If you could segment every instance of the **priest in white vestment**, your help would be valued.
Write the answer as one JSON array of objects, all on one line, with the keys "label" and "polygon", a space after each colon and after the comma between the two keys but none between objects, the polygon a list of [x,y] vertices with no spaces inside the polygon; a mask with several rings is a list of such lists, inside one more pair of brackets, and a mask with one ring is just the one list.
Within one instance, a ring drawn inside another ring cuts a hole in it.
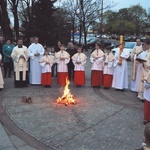
[{"label": "priest in white vestment", "polygon": [[1,68],[2,59],[2,55],[0,53],[0,91],[1,89],[2,91],[4,84],[2,73]]},{"label": "priest in white vestment", "polygon": [[23,45],[23,40],[21,39],[18,40],[18,45],[15,47],[14,48],[12,52],[11,56],[13,60],[14,66],[14,72],[15,78],[14,76],[15,82],[14,81],[15,85],[16,88],[21,87],[26,87],[28,83],[28,52],[27,47]]},{"label": "priest in white vestment", "polygon": [[[115,52],[114,65],[114,72],[113,76],[112,87],[118,90],[123,90],[128,88],[128,74],[127,59],[129,58],[130,54],[127,48],[126,50],[124,47],[124,43],[123,45],[123,50],[121,54],[120,53],[120,49],[117,49],[116,54]],[[119,62],[120,56],[122,60],[122,64],[120,66]]]},{"label": "priest in white vestment", "polygon": [[140,62],[136,60],[136,58],[143,50],[141,42],[142,41],[138,38],[136,41],[137,44],[136,45],[133,49],[133,50],[130,56],[131,56],[131,60],[133,64],[132,66],[133,66],[132,70],[131,83],[131,91],[138,92],[138,87],[140,75],[141,67]]},{"label": "priest in white vestment", "polygon": [[35,84],[33,85],[37,84],[35,85],[41,84],[42,68],[40,64],[39,65],[39,61],[44,54],[44,47],[39,43],[38,42],[39,38],[38,40],[38,37],[35,37],[34,39],[34,43],[31,44],[28,49],[30,60],[30,84]]},{"label": "priest in white vestment", "polygon": [[144,93],[144,83],[142,82],[144,78],[144,68],[143,61],[147,60],[146,59],[147,54],[147,50],[145,48],[145,43],[143,46],[143,50],[136,58],[136,59],[139,63],[138,70],[136,71],[140,72],[138,79],[139,78],[138,86],[137,84],[138,97],[140,100],[144,100],[143,91]]}]

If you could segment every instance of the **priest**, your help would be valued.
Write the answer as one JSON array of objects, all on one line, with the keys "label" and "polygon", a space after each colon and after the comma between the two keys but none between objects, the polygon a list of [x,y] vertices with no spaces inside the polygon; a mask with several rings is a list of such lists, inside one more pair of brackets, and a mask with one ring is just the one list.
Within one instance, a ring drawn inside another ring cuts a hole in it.
[{"label": "priest", "polygon": [[14,80],[15,88],[22,87],[27,87],[28,81],[28,52],[27,47],[23,45],[23,41],[22,39],[18,39],[18,44],[15,48],[14,46],[11,56],[13,60],[14,66]]},{"label": "priest", "polygon": [[39,85],[41,84],[42,68],[40,64],[39,65],[39,61],[44,54],[44,47],[39,43],[39,39],[38,37],[34,37],[34,43],[31,44],[28,49],[30,60],[30,84],[35,85]]},{"label": "priest", "polygon": [[133,49],[132,53],[131,54],[132,67],[132,71],[131,84],[131,91],[138,92],[138,88],[140,73],[141,69],[140,62],[137,61],[136,58],[143,50],[140,38],[137,38],[136,41],[136,45]]}]

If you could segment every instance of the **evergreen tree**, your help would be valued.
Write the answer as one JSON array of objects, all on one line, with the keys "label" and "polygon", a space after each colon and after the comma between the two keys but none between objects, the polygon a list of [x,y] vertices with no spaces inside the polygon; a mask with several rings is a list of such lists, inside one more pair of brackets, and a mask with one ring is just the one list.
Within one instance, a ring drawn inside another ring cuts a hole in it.
[{"label": "evergreen tree", "polygon": [[35,3],[32,9],[33,11],[33,17],[28,26],[26,30],[26,34],[27,38],[34,36],[38,36],[40,38],[40,42],[43,43],[45,43],[49,45],[53,43],[54,27],[54,23],[53,18],[52,16],[56,9],[55,9],[53,4],[57,1],[55,0],[40,0],[36,2]]}]

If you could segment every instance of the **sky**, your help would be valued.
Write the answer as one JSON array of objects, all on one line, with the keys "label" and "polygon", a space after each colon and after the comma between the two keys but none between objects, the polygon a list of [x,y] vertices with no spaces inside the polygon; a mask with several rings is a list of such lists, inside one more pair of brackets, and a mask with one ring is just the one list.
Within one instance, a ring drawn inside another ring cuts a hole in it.
[{"label": "sky", "polygon": [[146,9],[147,12],[149,7],[150,9],[150,0],[113,0],[117,5],[116,6],[112,8],[112,10],[116,10],[116,11],[122,8],[127,8],[131,6],[139,4],[145,9]]}]

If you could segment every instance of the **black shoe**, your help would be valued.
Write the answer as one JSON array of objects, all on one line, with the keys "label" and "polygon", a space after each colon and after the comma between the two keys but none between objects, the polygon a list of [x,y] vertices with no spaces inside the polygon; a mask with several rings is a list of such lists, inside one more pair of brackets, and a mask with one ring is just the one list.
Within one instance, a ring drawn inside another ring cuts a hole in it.
[{"label": "black shoe", "polygon": [[11,78],[11,76],[7,76],[10,78]]},{"label": "black shoe", "polygon": [[143,123],[145,125],[150,122],[150,121],[146,120],[144,120]]}]

